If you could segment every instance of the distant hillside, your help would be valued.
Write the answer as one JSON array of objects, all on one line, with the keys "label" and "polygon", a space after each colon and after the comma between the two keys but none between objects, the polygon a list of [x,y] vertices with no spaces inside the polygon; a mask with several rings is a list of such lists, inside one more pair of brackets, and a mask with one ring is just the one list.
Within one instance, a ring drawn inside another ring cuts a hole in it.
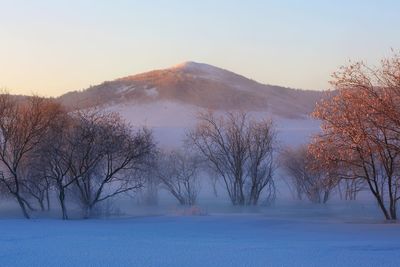
[{"label": "distant hillside", "polygon": [[263,84],[226,70],[206,64],[191,62],[186,62],[167,69],[152,71],[105,82],[82,91],[70,92],[60,97],[61,102],[67,106],[75,108],[83,108],[92,106],[103,105],[109,106],[122,103],[131,105],[146,104],[163,100],[192,105],[202,108],[207,108],[219,110],[232,110],[265,111],[272,114],[290,118],[303,117],[312,111],[316,103],[322,96],[322,92],[316,91],[293,89]]}]

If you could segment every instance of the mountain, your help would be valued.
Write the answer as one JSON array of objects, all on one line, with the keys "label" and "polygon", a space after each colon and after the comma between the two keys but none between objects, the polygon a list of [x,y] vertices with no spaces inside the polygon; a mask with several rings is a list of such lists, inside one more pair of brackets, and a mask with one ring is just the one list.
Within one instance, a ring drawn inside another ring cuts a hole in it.
[{"label": "mountain", "polygon": [[317,91],[293,89],[277,86],[262,84],[227,70],[206,64],[193,62],[186,62],[166,69],[156,70],[105,82],[82,91],[69,92],[58,99],[67,106],[75,108],[83,108],[95,106],[109,106],[121,105],[134,107],[140,105],[164,102],[173,103],[177,105],[190,105],[198,108],[220,110],[242,110],[268,113],[285,118],[304,118],[312,111],[317,101],[322,98],[322,92]]}]

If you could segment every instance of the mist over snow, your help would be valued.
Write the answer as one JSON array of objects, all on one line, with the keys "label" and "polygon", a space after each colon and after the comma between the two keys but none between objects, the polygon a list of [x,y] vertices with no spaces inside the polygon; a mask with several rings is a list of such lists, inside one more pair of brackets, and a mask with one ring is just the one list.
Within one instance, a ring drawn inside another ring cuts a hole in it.
[{"label": "mist over snow", "polygon": [[[158,142],[162,145],[166,146],[175,145],[181,145],[185,137],[186,132],[196,125],[198,113],[210,111],[209,109],[198,107],[193,105],[170,101],[158,101],[144,104],[123,103],[105,107],[107,110],[121,114],[128,122],[135,126],[145,126],[153,129]],[[267,111],[252,111],[248,113],[250,117],[256,119],[272,119],[275,124],[279,141],[283,146],[290,145],[299,145],[308,142],[312,135],[320,131],[320,123],[308,117],[300,118],[287,118],[271,114]],[[223,115],[225,111],[216,111],[217,114]]]}]

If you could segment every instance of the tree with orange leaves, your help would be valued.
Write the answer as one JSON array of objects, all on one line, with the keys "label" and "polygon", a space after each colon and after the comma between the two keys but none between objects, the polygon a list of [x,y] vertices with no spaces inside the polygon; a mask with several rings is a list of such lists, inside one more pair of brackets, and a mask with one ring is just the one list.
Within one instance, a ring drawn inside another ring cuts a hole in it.
[{"label": "tree with orange leaves", "polygon": [[380,67],[371,67],[362,62],[358,62],[342,68],[333,75],[332,85],[336,89],[329,98],[320,102],[313,113],[313,117],[322,121],[322,133],[316,137],[308,149],[314,154],[319,166],[323,166],[328,170],[334,171],[344,179],[361,179],[365,181],[387,220],[397,220],[397,204],[400,199],[400,56],[396,53],[390,58],[382,60]]}]

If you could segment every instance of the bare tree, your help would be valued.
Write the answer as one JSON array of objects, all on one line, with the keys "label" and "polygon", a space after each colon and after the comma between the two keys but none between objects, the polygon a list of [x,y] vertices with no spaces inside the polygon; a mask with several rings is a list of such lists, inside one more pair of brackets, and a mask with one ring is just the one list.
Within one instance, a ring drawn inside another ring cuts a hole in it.
[{"label": "bare tree", "polygon": [[272,121],[263,121],[257,122],[253,120],[245,112],[237,113],[228,113],[223,116],[218,117],[209,112],[200,114],[198,123],[195,129],[188,133],[188,137],[189,141],[200,153],[209,164],[212,169],[223,181],[227,190],[228,194],[233,205],[257,204],[261,193],[265,188],[269,188],[271,193],[276,191],[272,180],[274,167],[273,160],[273,148],[275,145],[275,138]]},{"label": "bare tree", "polygon": [[320,169],[312,168],[314,167],[313,163],[315,160],[308,152],[306,146],[301,146],[295,149],[286,149],[281,156],[282,165],[288,176],[288,185],[292,192],[296,195],[298,199],[302,199],[305,195],[311,202],[320,203],[327,203],[333,189],[337,186],[338,180],[328,173]]},{"label": "bare tree", "polygon": [[176,150],[171,152],[163,153],[160,157],[157,175],[165,189],[173,195],[178,200],[181,205],[195,205],[200,186],[198,179],[201,163],[199,157],[187,151],[180,151]]},{"label": "bare tree", "polygon": [[50,199],[51,181],[44,171],[45,167],[43,163],[45,161],[40,160],[33,155],[37,153],[32,153],[27,161],[29,162],[22,168],[24,173],[23,173],[21,181],[22,193],[27,199],[30,197],[36,200],[40,207],[41,211],[50,210]]},{"label": "bare tree", "polygon": [[66,190],[80,177],[71,175],[72,160],[80,148],[78,143],[74,141],[79,137],[77,134],[78,122],[73,120],[71,116],[65,112],[58,117],[58,118],[51,126],[44,140],[36,152],[37,154],[39,168],[36,167],[38,173],[52,184],[57,193],[62,215],[62,219],[68,219],[67,209],[65,201],[66,195]]},{"label": "bare tree", "polygon": [[72,177],[75,177],[75,183],[80,200],[84,210],[84,214],[85,218],[89,217],[95,205],[100,202],[122,193],[128,192],[142,187],[144,182],[140,174],[147,166],[149,159],[153,156],[155,149],[155,145],[150,131],[146,129],[134,131],[118,115],[111,113],[102,113],[101,112],[81,112],[77,115],[80,122],[77,132],[77,137],[75,147],[79,148],[73,158],[71,168]]},{"label": "bare tree", "polygon": [[344,178],[339,181],[338,186],[338,190],[340,194],[340,198],[342,199],[349,200],[356,200],[358,193],[366,189],[366,185],[365,180],[361,178],[357,178],[353,175],[347,174],[346,177],[353,177],[350,179]]},{"label": "bare tree", "polygon": [[263,120],[258,122],[251,122],[248,126],[248,162],[246,167],[247,175],[250,178],[246,185],[248,189],[247,196],[247,205],[257,205],[261,194],[264,191],[267,195],[267,199],[269,202],[275,198],[275,184],[273,178],[274,172],[276,169],[276,164],[274,160],[276,143],[276,135],[272,121]]},{"label": "bare tree", "polygon": [[[145,177],[145,185],[142,191],[141,192],[141,200],[147,205],[153,206],[158,204],[159,198],[158,199],[159,186],[160,184],[159,179],[155,179],[158,173],[154,172],[147,172],[147,171],[144,173]],[[149,166],[157,166],[152,164]]]},{"label": "bare tree", "polygon": [[22,163],[43,139],[49,127],[56,115],[61,109],[59,105],[50,100],[38,97],[33,97],[23,100],[18,100],[6,93],[0,94],[0,160],[2,164],[3,174],[0,178],[0,182],[17,201],[25,218],[30,218],[28,209],[33,209],[22,193],[24,177],[23,178]]}]

